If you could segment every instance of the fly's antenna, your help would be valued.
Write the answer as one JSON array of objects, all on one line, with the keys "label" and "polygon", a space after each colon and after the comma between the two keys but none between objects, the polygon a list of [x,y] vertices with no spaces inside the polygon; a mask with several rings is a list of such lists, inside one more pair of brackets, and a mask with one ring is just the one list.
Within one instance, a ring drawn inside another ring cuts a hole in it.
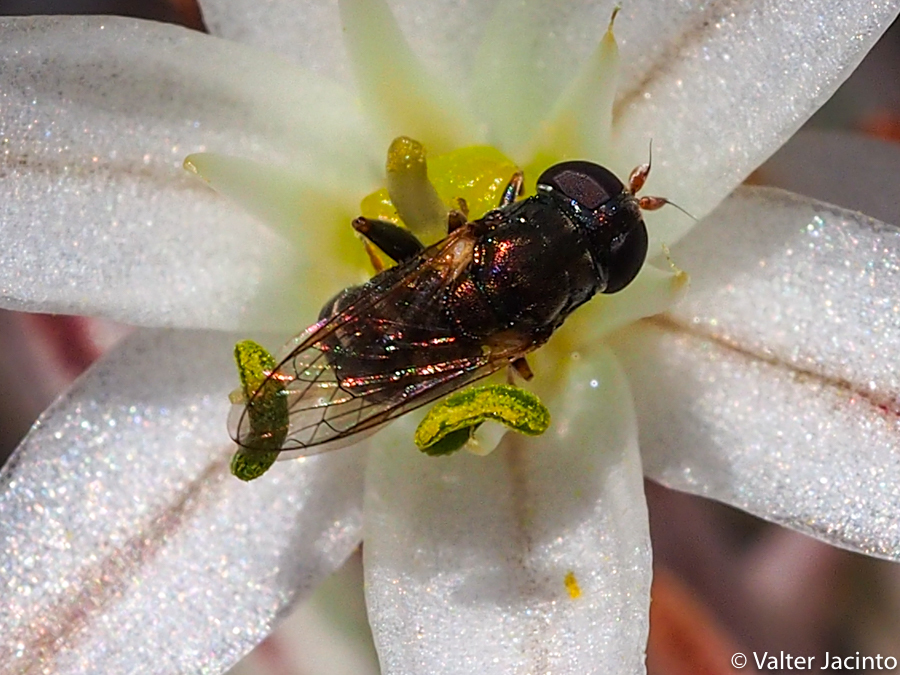
[{"label": "fly's antenna", "polygon": [[628,180],[628,187],[630,192],[634,195],[642,189],[650,173],[652,162],[652,137],[650,141],[648,163],[637,166],[630,174]]},{"label": "fly's antenna", "polygon": [[657,210],[667,205],[670,205],[674,207],[696,222],[699,222],[698,219],[689,212],[677,204],[665,198],[650,196],[645,196],[638,198],[638,204],[641,209],[647,211]]},{"label": "fly's antenna", "polygon": [[[649,143],[648,162],[635,168],[629,176],[628,183],[628,189],[634,196],[643,187],[649,175],[652,164],[652,137]],[[638,198],[638,202],[640,209],[650,211],[657,210],[666,205],[671,205],[698,223],[698,219],[677,204],[663,197],[644,196]]]}]

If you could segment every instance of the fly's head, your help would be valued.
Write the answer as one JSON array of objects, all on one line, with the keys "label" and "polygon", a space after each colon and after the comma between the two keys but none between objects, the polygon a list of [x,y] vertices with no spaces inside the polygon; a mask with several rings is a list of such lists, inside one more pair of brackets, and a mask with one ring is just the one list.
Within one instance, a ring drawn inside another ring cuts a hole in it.
[{"label": "fly's head", "polygon": [[643,199],[638,199],[634,194],[641,186],[650,167],[641,173],[642,166],[634,171],[628,188],[613,173],[604,167],[587,161],[569,161],[550,166],[537,180],[538,191],[549,195],[582,233],[593,259],[599,282],[599,289],[604,293],[614,293],[626,287],[639,273],[645,261],[648,248],[648,234],[641,213]]}]

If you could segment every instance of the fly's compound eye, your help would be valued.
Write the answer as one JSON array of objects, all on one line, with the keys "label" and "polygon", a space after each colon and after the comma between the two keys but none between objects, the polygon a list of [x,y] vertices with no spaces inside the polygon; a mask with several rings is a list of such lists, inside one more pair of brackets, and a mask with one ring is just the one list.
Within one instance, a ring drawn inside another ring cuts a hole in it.
[{"label": "fly's compound eye", "polygon": [[[609,249],[607,286],[603,293],[608,294],[620,291],[633,281],[643,266],[646,258],[648,247],[648,233],[638,208],[634,208],[633,214],[628,212],[629,227],[611,242]],[[628,204],[622,211],[629,211]]]},{"label": "fly's compound eye", "polygon": [[542,173],[537,182],[538,189],[548,189],[561,194],[577,203],[582,207],[593,211],[626,190],[623,184],[612,172],[601,166],[587,161],[570,161],[553,165]]}]

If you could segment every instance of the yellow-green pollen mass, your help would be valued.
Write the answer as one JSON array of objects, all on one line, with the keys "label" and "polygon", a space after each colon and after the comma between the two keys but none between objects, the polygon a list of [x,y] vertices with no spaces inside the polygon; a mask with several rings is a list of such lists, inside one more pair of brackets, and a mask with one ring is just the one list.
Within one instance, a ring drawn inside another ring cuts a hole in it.
[{"label": "yellow-green pollen mass", "polygon": [[537,396],[523,389],[510,385],[482,385],[468,388],[450,395],[431,409],[419,425],[414,436],[415,443],[423,453],[435,456],[450,454],[462,448],[480,424],[488,420],[499,422],[520,433],[533,436],[543,434],[550,425],[550,413]]},{"label": "yellow-green pollen mass", "polygon": [[231,473],[242,480],[250,481],[264,474],[275,461],[287,435],[289,424],[288,401],[284,387],[280,380],[268,377],[277,365],[274,357],[263,347],[251,340],[245,340],[236,344],[234,354],[242,389],[232,395],[233,402],[244,402],[246,406],[245,414],[249,417],[250,432],[246,439],[242,439],[243,446],[236,451],[231,460]]},{"label": "yellow-green pollen mass", "polygon": [[518,171],[517,165],[498,150],[490,146],[471,146],[426,159],[426,149],[418,142],[407,137],[399,137],[390,144],[386,165],[387,186],[365,197],[360,204],[361,215],[367,218],[383,220],[405,225],[427,245],[447,236],[447,216],[450,211],[460,209],[460,199],[467,205],[469,219],[477,219],[498,206],[502,194],[513,175]]}]

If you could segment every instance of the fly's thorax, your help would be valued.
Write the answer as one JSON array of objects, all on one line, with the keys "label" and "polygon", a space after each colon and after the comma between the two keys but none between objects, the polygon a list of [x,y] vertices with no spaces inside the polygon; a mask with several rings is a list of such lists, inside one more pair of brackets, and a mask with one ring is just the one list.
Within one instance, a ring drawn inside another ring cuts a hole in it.
[{"label": "fly's thorax", "polygon": [[600,288],[593,261],[574,223],[545,195],[539,194],[486,215],[476,228],[479,232],[469,276],[499,325],[531,332],[535,337],[549,335],[573,309],[587,300]]}]

